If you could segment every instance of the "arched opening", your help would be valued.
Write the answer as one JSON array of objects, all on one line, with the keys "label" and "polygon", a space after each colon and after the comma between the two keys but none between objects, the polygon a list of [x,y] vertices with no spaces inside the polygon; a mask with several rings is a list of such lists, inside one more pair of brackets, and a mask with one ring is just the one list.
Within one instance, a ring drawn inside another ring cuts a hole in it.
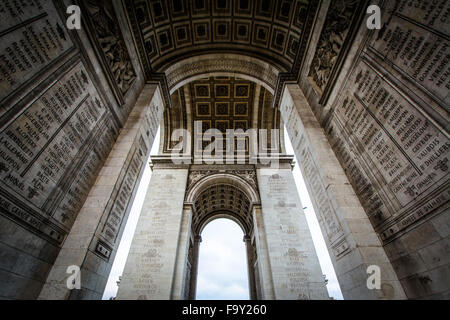
[{"label": "arched opening", "polygon": [[[271,275],[267,270],[268,257],[266,253],[268,249],[264,242],[265,236],[262,232],[256,240],[258,230],[254,230],[257,219],[254,215],[254,204],[259,216],[261,209],[261,204],[255,170],[246,166],[215,170],[197,165],[190,168],[184,204],[187,208],[192,207],[192,221],[186,237],[188,244],[183,250],[188,249],[186,256],[180,255],[177,261],[185,258],[186,263],[180,270],[178,279],[183,279],[178,286],[181,288],[179,297],[183,299],[239,299],[244,297],[235,296],[226,287],[219,290],[221,294],[229,292],[229,296],[214,295],[214,292],[197,292],[197,288],[212,281],[202,278],[200,260],[202,237],[204,228],[214,220],[226,218],[235,222],[243,231],[247,262],[247,299],[264,299],[271,297],[273,285]],[[168,76],[172,104],[172,108],[166,108],[161,123],[161,137],[159,145],[158,155],[166,156],[176,150],[178,141],[173,141],[172,133],[176,129],[185,129],[193,133],[193,121],[201,121],[206,124],[206,128],[215,128],[223,132],[229,129],[247,129],[254,128],[270,130],[283,128],[280,111],[273,107],[273,81],[264,82],[252,74],[248,75],[236,71],[230,72],[217,71],[195,74],[178,74],[174,68],[172,77]],[[267,148],[280,154],[286,154],[283,130],[278,130],[279,139],[268,139]],[[185,154],[196,155],[193,143],[188,145]],[[214,279],[219,280],[228,279],[219,273]],[[221,268],[208,268],[212,270],[221,270]],[[241,241],[242,235],[237,238]]]},{"label": "arched opening", "polygon": [[225,218],[218,218],[208,223],[203,229],[201,234],[202,240],[199,252],[198,273],[197,282],[196,299],[201,300],[248,300],[250,296],[249,292],[247,256],[245,242],[243,242],[244,233],[241,227],[231,219]]},{"label": "arched opening", "polygon": [[235,77],[245,79],[262,86],[273,95],[276,88],[277,78],[281,70],[277,68],[272,64],[264,61],[257,58],[248,56],[244,54],[227,54],[211,53],[186,58],[167,67],[164,71],[167,77],[168,84],[171,95],[178,89],[191,82],[207,77]]},{"label": "arched opening", "polygon": [[[212,141],[216,145],[212,154],[219,154],[233,156],[238,147],[238,142],[246,157],[254,156],[258,147],[266,152],[277,153],[283,153],[284,147],[282,132],[280,128],[280,113],[277,108],[273,108],[274,90],[272,84],[277,81],[275,75],[271,81],[264,82],[252,74],[246,74],[235,71],[231,72],[204,72],[193,74],[178,74],[175,69],[170,89],[171,107],[164,110],[163,120],[161,124],[161,136],[160,153],[165,155],[182,153],[187,156],[193,155],[196,159],[207,153],[207,148]],[[259,129],[267,130],[268,137],[265,141],[264,146],[259,146]],[[228,130],[232,130],[236,140],[234,148],[230,144]],[[210,129],[215,129],[214,138],[205,132]],[[201,123],[201,127],[196,126]],[[237,132],[242,130],[242,134]]]},{"label": "arched opening", "polygon": [[[218,244],[219,248],[226,247],[231,239],[240,241],[244,240],[244,244],[247,280],[247,298],[256,299],[260,297],[258,281],[258,263],[256,246],[254,234],[254,223],[252,214],[254,204],[259,202],[258,195],[252,186],[242,178],[231,174],[213,174],[200,179],[187,193],[186,202],[191,205],[192,211],[191,234],[187,259],[187,269],[185,285],[185,298],[193,299],[197,298],[197,285],[205,289],[198,298],[203,299],[226,299],[225,295],[213,297],[213,292],[207,292],[208,280],[204,278],[199,279],[199,266],[200,248],[204,231],[208,234],[207,226],[215,224],[225,219],[233,223],[232,227],[238,226],[240,230],[237,236],[232,236],[219,228],[213,233],[216,237],[220,236],[225,240]],[[204,248],[207,255],[221,254],[219,249],[214,246],[214,240]],[[216,281],[226,286],[222,280],[227,280],[226,275],[216,275]],[[242,290],[233,287],[241,292],[241,296],[230,297],[234,294],[231,291],[227,299],[243,299]],[[230,250],[231,260],[236,258],[240,255]],[[211,291],[221,285],[209,284]],[[221,257],[228,260],[226,255]],[[210,256],[209,262],[213,261]],[[217,270],[224,270],[222,267]]]}]

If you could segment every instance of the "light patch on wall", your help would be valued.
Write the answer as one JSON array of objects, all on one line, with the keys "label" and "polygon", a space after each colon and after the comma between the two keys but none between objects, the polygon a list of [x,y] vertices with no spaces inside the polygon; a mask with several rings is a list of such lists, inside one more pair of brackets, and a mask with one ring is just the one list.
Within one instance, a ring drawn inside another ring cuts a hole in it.
[{"label": "light patch on wall", "polygon": [[[116,254],[102,299],[104,300],[108,300],[116,296],[118,289],[117,282],[122,274],[123,272],[132,241],[137,224],[150,181],[152,171],[151,170],[147,159],[141,181],[138,187],[138,190],[131,209],[129,215],[121,240]],[[157,155],[160,141],[160,128],[159,127],[150,153],[150,155]]]},{"label": "light patch on wall", "polygon": [[[293,171],[294,178],[302,204],[306,209],[304,210],[309,228],[310,229],[314,245],[322,271],[328,281],[327,288],[329,296],[337,300],[343,300],[342,293],[326,245],[325,241],[323,236],[309,195],[302,175],[298,163],[296,156],[294,159],[295,163],[295,167]],[[286,129],[285,127],[284,132],[286,151],[287,154],[294,155],[294,151]]]}]

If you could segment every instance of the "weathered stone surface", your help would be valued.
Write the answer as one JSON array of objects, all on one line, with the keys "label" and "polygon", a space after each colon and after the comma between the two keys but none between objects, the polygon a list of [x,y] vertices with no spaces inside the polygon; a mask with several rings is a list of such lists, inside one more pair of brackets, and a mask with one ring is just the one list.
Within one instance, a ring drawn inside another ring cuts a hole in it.
[{"label": "weathered stone surface", "polygon": [[179,240],[182,235],[180,231],[182,219],[184,194],[189,169],[179,169],[158,169],[154,170],[135,233],[117,296],[118,299],[137,299],[141,300],[170,299],[172,295],[172,285],[174,274]]},{"label": "weathered stone surface", "polygon": [[114,4],[109,1],[99,1],[93,2],[87,1],[83,1],[86,10],[89,14],[89,19],[92,24],[92,28],[95,35],[95,41],[98,41],[98,47],[102,49],[104,59],[112,74],[111,78],[113,79],[119,90],[120,94],[125,95],[132,86],[136,78],[136,73],[132,64],[120,27],[117,23],[117,17],[114,8]]},{"label": "weathered stone surface", "polygon": [[[145,1],[136,2],[80,1],[84,19],[82,30],[67,30],[65,7],[73,1],[4,1],[0,3],[0,264],[1,299],[37,298],[100,299],[135,191],[164,109],[172,102],[175,107],[166,112],[163,129],[186,128],[192,131],[192,120],[198,116],[193,110],[180,110],[178,100],[211,102],[210,125],[219,128],[279,128],[279,111],[270,108],[284,96],[280,108],[314,204],[345,298],[352,299],[444,299],[449,297],[449,152],[449,1],[372,1],[382,6],[382,29],[369,31],[365,25],[366,9],[361,1],[326,0],[319,2],[294,1],[258,6],[252,0],[243,5],[212,6],[206,10],[190,5]],[[309,244],[305,245],[309,262],[305,267],[295,259],[303,255],[301,243],[307,233],[302,219],[296,220],[292,178],[285,184],[267,179],[259,168],[260,179],[256,179],[254,167],[201,167],[177,169],[167,161],[156,171],[189,170],[189,185],[177,186],[180,208],[166,225],[158,220],[141,232],[155,232],[152,245],[146,244],[148,251],[160,248],[161,264],[143,261],[155,269],[152,275],[141,273],[128,298],[194,298],[200,234],[196,234],[216,206],[212,196],[226,179],[222,177],[197,194],[211,196],[207,203],[190,203],[182,197],[209,175],[229,174],[243,179],[225,188],[230,211],[242,210],[232,216],[246,229],[251,295],[262,299],[289,298],[325,298],[320,286],[305,291],[303,285],[319,278],[307,268],[317,264]],[[223,94],[216,102],[216,82],[230,82],[229,76],[248,83],[254,96],[245,106],[234,104],[240,96]],[[82,290],[70,292],[65,286],[67,265],[78,264],[82,269]],[[367,266],[376,264],[382,269],[382,289],[369,292],[365,283]],[[212,96],[196,95],[196,86],[208,77]],[[246,189],[236,193],[253,201],[239,203],[230,197],[236,184]],[[164,131],[160,152],[171,151],[170,136]],[[228,98],[233,110],[218,105]],[[165,194],[153,188],[150,198]],[[150,99],[154,91],[159,91],[155,102]],[[243,191],[253,190],[256,200]],[[174,238],[165,239],[162,232],[170,233]],[[194,90],[188,90],[189,82],[194,81]],[[154,288],[148,279],[156,279]]]},{"label": "weathered stone surface", "polygon": [[[30,265],[24,264],[19,268],[23,277],[42,280],[46,275],[85,200],[102,164],[107,157],[118,134],[118,128],[124,120],[133,106],[143,84],[142,73],[136,61],[132,62],[135,72],[133,82],[128,84],[126,95],[121,101],[115,101],[105,77],[109,67],[102,65],[95,55],[95,51],[88,39],[89,29],[78,30],[80,38],[66,27],[66,9],[62,1],[38,1],[20,2],[7,0],[0,3],[0,31],[2,44],[0,64],[0,195],[2,222],[6,216],[19,226],[16,232],[2,238],[2,243],[14,249],[18,257],[25,252],[29,255]],[[122,28],[124,32],[120,45],[123,50],[132,43],[127,26],[120,22],[116,31],[119,38]],[[35,290],[24,291],[19,288],[11,291],[15,298],[29,297],[30,292],[37,294]],[[31,248],[45,258],[41,265],[33,260],[35,255]],[[120,54],[113,57],[116,63],[122,58]],[[131,46],[130,56],[135,58],[135,51]],[[118,17],[124,15],[119,6]],[[14,272],[11,265],[5,271]],[[7,226],[11,223],[5,221],[1,226]]]},{"label": "weathered stone surface", "polygon": [[267,249],[274,294],[273,299],[313,300],[328,299],[325,282],[315,251],[310,233],[296,188],[291,169],[288,167],[280,169],[270,169],[262,168],[257,170],[262,209],[262,217],[267,244]]},{"label": "weathered stone surface", "polygon": [[[378,234],[403,286],[408,284],[403,280],[407,273],[411,276],[417,272],[424,272],[424,263],[418,257],[418,246],[425,250],[428,245],[431,251],[445,252],[445,244],[438,239],[446,239],[446,222],[437,228],[445,235],[439,236],[431,225],[437,226],[435,220],[448,221],[448,155],[449,143],[448,136],[449,84],[448,74],[449,36],[448,1],[433,2],[421,1],[416,4],[408,1],[372,2],[382,6],[382,30],[368,31],[364,19],[358,31],[341,38],[348,44],[334,46],[336,38],[329,37],[328,21],[337,12],[329,10],[323,22],[318,20],[317,30],[323,30],[316,49],[315,42],[309,53],[315,52],[315,60],[304,65],[303,76],[307,70],[316,71],[324,48],[332,48],[339,55],[330,55],[323,65],[332,67],[325,71],[336,74],[335,78],[326,78],[325,86],[329,91],[324,92],[308,81],[301,79],[301,87],[309,104],[323,127],[330,144],[373,226]],[[408,298],[410,292],[415,297],[439,297],[438,287],[431,287],[429,292],[412,284],[415,290],[405,289]],[[432,260],[425,268],[429,271],[448,263]],[[328,10],[340,2],[331,1]],[[412,266],[404,265],[406,261],[412,261]],[[422,289],[423,295],[417,294]]]},{"label": "weathered stone surface", "polygon": [[[156,86],[149,85],[144,88],[132,112],[107,160],[98,175],[97,179],[77,217],[70,233],[64,244],[40,294],[39,299],[68,299],[91,298],[102,295],[107,276],[111,267],[128,215],[137,187],[137,183],[143,172],[157,128],[156,124],[162,116],[163,105],[161,96]],[[81,292],[70,292],[65,285],[66,274],[61,271],[71,265],[80,266],[81,270],[82,288]],[[111,178],[105,181],[104,176]],[[151,117],[157,117],[156,121]]]},{"label": "weathered stone surface", "polygon": [[[56,60],[69,51],[73,44],[65,27],[65,22],[59,17],[59,13],[51,1],[44,1],[32,2],[27,5],[18,4],[11,0],[5,0],[0,5],[0,40],[3,46],[0,50],[1,62],[0,95],[0,101],[2,101],[19,89],[25,83],[29,82]],[[0,110],[0,116],[9,109],[2,103]]]},{"label": "weathered stone surface", "polygon": [[338,56],[344,45],[344,41],[350,29],[351,23],[354,18],[359,1],[332,0],[328,8],[328,14],[323,27],[317,46],[316,52],[312,61],[309,76],[313,85],[321,92],[323,92],[331,75],[334,66],[338,60]]},{"label": "weathered stone surface", "polygon": [[[345,298],[356,299],[401,299],[405,297],[387,257],[365,212],[358,200],[345,175],[327,140],[324,132],[315,118],[307,103],[306,99],[298,86],[294,85],[287,85],[281,107],[281,113],[291,140],[308,188],[323,233]],[[366,285],[367,275],[364,280],[361,276],[361,270],[366,270],[369,265],[378,265],[381,269],[382,281],[385,285],[393,288],[386,297],[384,290],[369,290]]]}]

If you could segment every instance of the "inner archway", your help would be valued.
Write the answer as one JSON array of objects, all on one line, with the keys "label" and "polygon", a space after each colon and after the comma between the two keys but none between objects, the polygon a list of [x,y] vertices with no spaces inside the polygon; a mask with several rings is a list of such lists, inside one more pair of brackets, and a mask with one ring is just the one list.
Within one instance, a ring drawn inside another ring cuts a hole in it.
[{"label": "inner archway", "polygon": [[199,252],[199,262],[197,282],[196,299],[201,300],[248,300],[250,296],[249,292],[246,248],[243,240],[244,234],[239,225],[230,219],[224,218],[218,218],[208,223],[203,230],[201,235],[202,239]]},{"label": "inner archway", "polygon": [[250,185],[234,175],[220,174],[213,174],[202,179],[190,189],[187,195],[187,202],[191,204],[192,211],[191,234],[187,259],[187,278],[185,284],[185,293],[187,298],[195,299],[198,280],[200,243],[201,245],[203,231],[207,225],[222,218],[235,222],[240,228],[241,232],[239,236],[233,238],[243,239],[245,243],[246,258],[249,294],[250,299],[258,299],[258,289],[257,281],[258,278],[256,245],[254,235],[254,223],[252,215],[253,205],[257,201],[255,192]]}]

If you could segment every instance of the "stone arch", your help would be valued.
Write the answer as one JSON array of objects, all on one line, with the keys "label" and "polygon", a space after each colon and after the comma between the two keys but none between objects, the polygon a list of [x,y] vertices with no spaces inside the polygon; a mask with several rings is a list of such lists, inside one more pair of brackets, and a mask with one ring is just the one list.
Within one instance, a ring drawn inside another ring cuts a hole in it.
[{"label": "stone arch", "polygon": [[[220,217],[224,217],[229,218],[238,224],[246,235],[250,235],[253,230],[251,212],[254,205],[260,203],[259,195],[254,186],[244,179],[236,175],[229,173],[217,173],[202,178],[188,189],[185,202],[192,205],[194,212],[192,230],[196,235],[200,235],[204,227],[210,222]],[[216,191],[210,189],[215,189],[219,191],[217,195],[217,208],[209,206],[206,209],[201,198],[203,194],[205,198],[208,192]],[[230,192],[234,193],[237,198],[230,203]]]},{"label": "stone arch", "polygon": [[229,219],[236,223],[243,231],[247,254],[247,262],[249,281],[249,292],[251,299],[256,299],[258,295],[256,290],[259,285],[255,277],[254,265],[257,258],[255,243],[252,239],[254,236],[254,225],[253,214],[254,206],[260,204],[260,199],[255,180],[255,185],[247,178],[243,178],[232,173],[226,172],[220,172],[208,175],[191,184],[186,191],[185,204],[189,206],[192,213],[191,218],[190,231],[193,239],[197,239],[194,243],[190,242],[190,250],[188,250],[188,259],[191,263],[191,267],[187,278],[185,292],[190,299],[194,299],[196,294],[197,277],[199,258],[198,253],[201,240],[201,235],[204,227],[214,220],[221,218]]},{"label": "stone arch", "polygon": [[217,173],[215,174],[209,175],[201,179],[190,186],[186,193],[185,203],[192,204],[194,199],[195,195],[204,190],[209,186],[219,183],[229,184],[241,189],[245,192],[253,204],[259,204],[260,200],[259,195],[254,186],[253,186],[247,181],[243,178],[233,174],[229,173]]},{"label": "stone arch", "polygon": [[242,191],[231,185],[217,184],[206,189],[197,195],[194,207],[192,223],[192,230],[195,235],[200,235],[205,225],[210,221],[214,220],[216,216],[228,217],[238,223],[241,227],[246,235],[251,234],[253,227],[251,211],[252,207],[249,200]]},{"label": "stone arch", "polygon": [[[195,104],[198,99],[192,87],[208,78],[215,79],[225,77],[229,78],[231,82],[236,80],[250,83],[250,94],[245,97],[247,101],[238,100],[247,104],[247,109],[238,120],[246,120],[246,128],[262,128],[266,129],[279,128],[281,119],[277,109],[272,108],[274,96],[279,76],[285,70],[263,60],[244,53],[236,54],[210,53],[193,55],[178,61],[159,70],[160,72],[165,74],[172,107],[165,109],[161,125],[161,139],[159,147],[161,153],[170,153],[173,149],[171,135],[175,129],[184,129],[193,133],[193,122],[199,119],[195,117]],[[284,135],[280,133],[278,150],[284,150]],[[188,143],[186,153],[191,153],[192,146]],[[209,99],[215,101],[213,97],[208,95]],[[208,117],[201,121],[212,120]],[[209,112],[212,119],[214,114]],[[200,102],[205,102],[203,97]]]},{"label": "stone arch", "polygon": [[220,219],[228,219],[234,222],[240,227],[244,234],[245,236],[247,233],[247,231],[242,221],[238,218],[226,211],[219,211],[221,212],[216,212],[210,215],[209,215],[203,219],[199,225],[199,232],[197,233],[201,234],[207,225],[215,220]]},{"label": "stone arch", "polygon": [[188,83],[203,77],[212,76],[227,76],[238,77],[258,83],[265,88],[272,94],[274,94],[279,73],[283,71],[260,59],[242,54],[222,54],[216,53],[210,54],[197,55],[186,58],[171,65],[161,71],[166,74],[168,86],[171,94],[177,89]]}]

